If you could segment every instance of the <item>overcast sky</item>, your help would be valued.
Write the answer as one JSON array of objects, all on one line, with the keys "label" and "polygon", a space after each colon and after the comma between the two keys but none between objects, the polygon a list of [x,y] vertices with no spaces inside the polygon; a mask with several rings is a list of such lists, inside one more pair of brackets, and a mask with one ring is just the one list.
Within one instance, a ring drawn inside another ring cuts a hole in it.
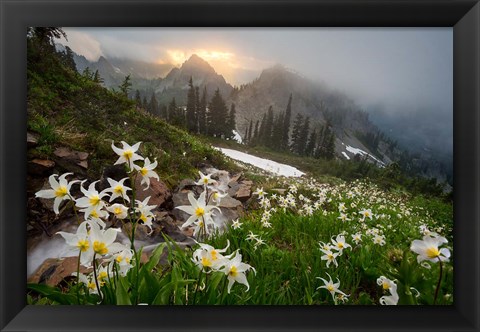
[{"label": "overcast sky", "polygon": [[96,61],[99,56],[138,59],[151,62],[181,64],[192,54],[196,53],[205,59],[230,83],[236,85],[244,83],[258,76],[262,69],[280,63],[313,80],[325,82],[332,87],[345,92],[354,98],[362,107],[379,106],[390,112],[415,112],[421,109],[435,109],[443,115],[451,115],[453,111],[453,28],[268,28],[241,28],[64,28],[68,36],[68,45],[76,52]]}]

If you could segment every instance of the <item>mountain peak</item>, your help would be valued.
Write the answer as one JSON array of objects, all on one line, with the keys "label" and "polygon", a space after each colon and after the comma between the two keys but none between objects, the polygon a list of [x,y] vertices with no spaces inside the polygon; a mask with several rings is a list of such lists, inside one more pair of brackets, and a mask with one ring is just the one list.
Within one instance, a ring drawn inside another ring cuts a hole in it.
[{"label": "mountain peak", "polygon": [[182,64],[181,69],[187,69],[191,68],[200,69],[207,72],[215,72],[214,68],[206,61],[202,58],[196,54],[192,54],[189,59]]}]

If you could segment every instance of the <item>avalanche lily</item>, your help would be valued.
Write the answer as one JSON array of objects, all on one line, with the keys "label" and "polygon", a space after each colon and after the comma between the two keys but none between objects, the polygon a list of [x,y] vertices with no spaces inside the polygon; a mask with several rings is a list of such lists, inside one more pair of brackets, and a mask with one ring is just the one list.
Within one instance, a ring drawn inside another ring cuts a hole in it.
[{"label": "avalanche lily", "polygon": [[134,167],[139,173],[142,177],[141,185],[146,184],[146,188],[144,190],[148,189],[150,185],[150,178],[154,178],[159,181],[159,177],[158,174],[153,170],[157,167],[158,163],[156,160],[152,164],[150,161],[148,157],[144,159],[144,166],[142,167],[135,165],[134,166]]},{"label": "avalanche lily", "polygon": [[115,146],[113,140],[111,146],[113,150],[119,157],[117,161],[116,161],[114,165],[125,163],[129,166],[129,170],[131,171],[135,168],[133,162],[139,160],[143,160],[144,158],[136,153],[141,143],[140,141],[132,146],[123,141],[121,141],[123,147],[121,149]]},{"label": "avalanche lily", "polygon": [[418,254],[417,259],[419,263],[425,260],[428,261],[435,262],[439,260],[443,262],[444,261],[449,261],[450,253],[449,249],[445,248],[438,249],[442,245],[448,243],[447,239],[441,236],[433,236],[427,235],[423,237],[423,240],[414,240],[411,245],[411,250],[417,254]]},{"label": "avalanche lily", "polygon": [[51,198],[55,198],[54,202],[53,209],[56,214],[59,214],[59,209],[60,203],[64,200],[74,200],[70,194],[71,186],[75,183],[80,181],[76,180],[69,182],[66,179],[67,176],[74,173],[65,173],[58,177],[58,182],[56,178],[58,175],[54,174],[49,177],[49,182],[52,189],[42,190],[38,191],[35,195],[37,198],[45,198],[49,199]]}]

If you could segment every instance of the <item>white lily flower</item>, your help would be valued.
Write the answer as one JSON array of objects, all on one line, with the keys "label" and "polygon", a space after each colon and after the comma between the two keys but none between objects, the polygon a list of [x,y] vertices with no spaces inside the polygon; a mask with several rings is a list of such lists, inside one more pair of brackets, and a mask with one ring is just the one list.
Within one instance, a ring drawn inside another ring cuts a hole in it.
[{"label": "white lily flower", "polygon": [[150,211],[157,207],[152,205],[153,206],[147,205],[147,204],[151,197],[149,196],[142,201],[136,200],[137,205],[135,209],[135,211],[140,213],[138,220],[139,223],[144,225],[150,228],[150,233],[153,231],[152,226],[152,221],[154,217],[153,213]]},{"label": "white lily flower", "polygon": [[109,212],[113,213],[117,219],[125,219],[128,215],[128,208],[121,204],[116,203],[106,208]]},{"label": "white lily flower", "polygon": [[69,245],[73,250],[77,250],[80,254],[80,263],[85,266],[90,266],[94,253],[92,244],[89,238],[89,232],[86,226],[91,224],[87,221],[83,221],[77,228],[76,233],[60,232],[55,233],[62,236],[65,240],[67,245]]},{"label": "white lily flower", "polygon": [[352,235],[352,239],[355,243],[356,244],[358,245],[362,240],[361,236],[363,235],[361,233],[357,233]]},{"label": "white lily flower", "polygon": [[264,193],[263,187],[261,188],[257,188],[253,193],[253,195],[258,195],[259,199],[263,198],[265,195],[265,191]]},{"label": "white lily flower", "polygon": [[200,179],[195,183],[198,185],[202,185],[205,187],[212,185],[217,183],[218,182],[213,179],[211,179],[212,174],[205,175],[200,171],[199,170]]},{"label": "white lily flower", "polygon": [[120,197],[124,199],[128,202],[130,202],[130,199],[126,192],[133,189],[124,185],[124,181],[128,179],[129,178],[124,178],[119,181],[110,178],[106,178],[110,185],[110,188],[105,189],[104,192],[111,192],[112,194],[110,197],[109,202],[111,202],[118,197]]},{"label": "white lily flower", "polygon": [[319,286],[317,289],[323,288],[328,290],[332,296],[333,299],[336,303],[336,298],[335,294],[341,294],[344,296],[349,296],[343,292],[339,290],[340,282],[338,278],[337,279],[337,283],[333,283],[331,276],[327,273],[328,277],[329,275],[329,279],[328,281],[320,277],[317,277],[317,279],[321,279],[324,283],[324,285],[323,286]]},{"label": "white lily flower", "polygon": [[399,298],[397,291],[397,286],[394,281],[391,280],[383,276],[382,276],[377,279],[377,284],[382,287],[382,288],[384,292],[389,291],[391,295],[386,295],[381,297],[379,302],[383,305],[397,305]]},{"label": "white lily flower", "polygon": [[411,245],[410,249],[414,252],[418,254],[417,259],[419,263],[426,260],[426,261],[437,262],[438,260],[443,261],[449,261],[450,253],[449,249],[445,248],[438,249],[442,245],[448,243],[447,239],[441,236],[433,236],[427,235],[423,237],[423,240],[414,240]]},{"label": "white lily flower", "polygon": [[[84,284],[85,284],[88,289],[90,295],[91,294],[98,294],[98,291],[96,283],[94,279],[93,273],[92,273],[88,276],[85,275],[81,273],[79,273],[79,281]],[[76,276],[76,273],[73,273],[72,276]]]},{"label": "white lily flower", "polygon": [[129,170],[131,171],[135,168],[133,162],[139,160],[145,159],[141,156],[135,153],[139,148],[141,142],[136,143],[132,146],[123,141],[121,141],[123,147],[121,149],[115,146],[113,140],[111,146],[113,150],[119,157],[117,161],[116,161],[114,165],[125,163],[129,166]]},{"label": "white lily flower", "polygon": [[340,234],[339,233],[334,241],[332,238],[332,247],[338,251],[340,257],[342,255],[343,251],[343,249],[347,248],[351,248],[351,245],[345,242],[345,236]]},{"label": "white lily flower", "polygon": [[135,165],[134,166],[134,167],[139,173],[142,177],[141,185],[146,184],[146,188],[144,190],[148,189],[150,185],[150,178],[154,178],[159,181],[159,177],[158,174],[153,170],[157,167],[158,163],[156,160],[152,164],[150,161],[148,157],[144,159],[144,166],[142,167]]},{"label": "white lily flower", "polygon": [[245,273],[246,272],[251,269],[256,273],[255,269],[251,265],[241,262],[242,257],[238,250],[237,250],[234,257],[226,262],[224,269],[222,270],[227,276],[228,281],[227,292],[230,293],[231,288],[235,281],[244,285],[247,286],[247,292],[249,289],[249,285]]},{"label": "white lily flower", "polygon": [[36,192],[35,196],[38,198],[47,198],[45,199],[55,198],[54,202],[53,209],[56,214],[59,214],[59,209],[60,203],[64,200],[71,200],[73,199],[70,193],[71,186],[76,183],[81,181],[76,180],[69,182],[66,179],[67,176],[74,173],[65,173],[60,176],[57,181],[56,177],[59,175],[54,174],[49,177],[49,182],[52,189],[42,190]]},{"label": "white lily flower", "polygon": [[222,198],[226,197],[227,195],[227,193],[221,193],[217,191],[216,191],[212,194],[211,198],[214,203],[219,204]]},{"label": "white lily flower", "polygon": [[363,220],[367,219],[365,218],[369,218],[372,219],[373,218],[373,214],[371,210],[372,209],[365,209],[358,212],[363,216]]},{"label": "white lily flower", "polygon": [[347,214],[341,213],[339,217],[336,219],[339,219],[343,221],[343,222],[350,221],[351,219],[347,217],[349,216],[345,215]]},{"label": "white lily flower", "polygon": [[127,272],[134,266],[131,263],[132,258],[134,254],[133,250],[131,249],[126,248],[113,256],[114,260],[111,262],[113,263],[113,261],[119,265],[119,271],[118,271],[121,276],[126,276]]},{"label": "white lily flower", "polygon": [[181,227],[185,228],[193,224],[197,221],[202,224],[199,226],[204,226],[208,232],[208,225],[215,225],[212,219],[211,213],[212,213],[214,209],[221,211],[218,207],[210,205],[205,205],[206,190],[200,194],[198,201],[196,200],[191,192],[188,195],[188,199],[191,205],[180,206],[176,207],[178,209],[187,213],[191,215]]},{"label": "white lily flower", "polygon": [[216,249],[212,246],[205,244],[200,243],[200,248],[195,251],[192,256],[192,261],[199,267],[204,271],[208,268],[217,271],[226,264],[227,259],[229,259],[231,255],[229,256],[223,256],[222,254],[227,250],[231,243],[227,240],[227,246],[222,249]]},{"label": "white lily flower", "polygon": [[231,227],[234,229],[239,229],[241,227],[242,223],[239,222],[239,219],[235,219],[237,220],[233,220],[232,223]]},{"label": "white lily flower", "polygon": [[106,205],[102,198],[108,194],[105,191],[105,190],[99,193],[95,188],[95,184],[100,181],[96,181],[90,184],[88,190],[83,189],[83,180],[80,188],[84,196],[76,200],[76,206],[84,209],[80,211],[82,211],[89,217],[91,211],[96,210],[98,215],[98,211],[102,209]]},{"label": "white lily flower", "polygon": [[336,257],[340,254],[338,253],[334,253],[330,250],[327,250],[321,249],[322,252],[326,254],[322,256],[321,255],[321,260],[326,260],[327,262],[326,264],[327,268],[329,267],[330,263],[334,263],[337,268],[338,266],[338,262],[337,264]]},{"label": "white lily flower", "polygon": [[99,255],[104,256],[108,254],[113,254],[117,253],[126,249],[126,247],[122,244],[114,242],[118,234],[122,229],[110,228],[106,230],[102,230],[96,224],[92,223],[90,231],[90,238],[92,245],[94,253]]},{"label": "white lily flower", "polygon": [[377,234],[377,235],[374,236],[373,241],[374,244],[377,244],[381,246],[385,245],[386,241],[385,240],[385,236]]}]

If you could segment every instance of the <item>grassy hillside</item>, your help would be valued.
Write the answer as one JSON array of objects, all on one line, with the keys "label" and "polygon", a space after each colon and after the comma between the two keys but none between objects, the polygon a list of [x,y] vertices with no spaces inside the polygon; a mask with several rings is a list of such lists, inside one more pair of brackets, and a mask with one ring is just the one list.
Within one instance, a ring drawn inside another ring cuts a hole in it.
[{"label": "grassy hillside", "polygon": [[152,160],[157,158],[159,165],[157,171],[162,179],[171,185],[186,177],[191,177],[197,174],[195,168],[204,163],[235,170],[234,165],[225,161],[222,155],[200,140],[179,129],[168,124],[163,121],[136,108],[133,102],[125,97],[121,92],[108,90],[95,81],[92,76],[82,75],[67,66],[63,57],[51,50],[43,51],[33,37],[29,40],[28,55],[28,96],[27,100],[28,112],[28,129],[40,134],[39,147],[29,152],[31,157],[50,158],[56,147],[62,145],[90,153],[88,175],[92,177],[98,177],[104,165],[112,163],[111,146],[112,139],[119,145],[119,141],[123,140],[130,144],[142,141],[142,154]]}]

